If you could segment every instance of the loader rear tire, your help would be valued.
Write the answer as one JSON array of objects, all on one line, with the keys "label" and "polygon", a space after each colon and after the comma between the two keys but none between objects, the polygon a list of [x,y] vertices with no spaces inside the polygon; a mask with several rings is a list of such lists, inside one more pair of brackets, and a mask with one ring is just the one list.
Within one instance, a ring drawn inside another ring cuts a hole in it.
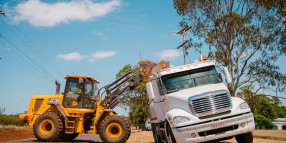
[{"label": "loader rear tire", "polygon": [[103,120],[100,124],[99,127],[99,135],[102,141],[108,143],[123,143],[127,141],[130,136],[131,132],[131,129],[128,122],[122,116],[114,115],[113,116],[109,116],[104,119]]},{"label": "loader rear tire", "polygon": [[39,141],[51,142],[58,141],[61,139],[64,132],[63,131],[63,124],[61,119],[57,114],[50,112],[46,112],[38,117],[35,122],[33,126],[33,129],[34,135],[37,139]]}]

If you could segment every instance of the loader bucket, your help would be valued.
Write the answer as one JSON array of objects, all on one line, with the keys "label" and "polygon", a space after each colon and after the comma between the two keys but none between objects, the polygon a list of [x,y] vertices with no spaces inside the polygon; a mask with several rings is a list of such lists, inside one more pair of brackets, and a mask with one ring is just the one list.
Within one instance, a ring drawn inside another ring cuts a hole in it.
[{"label": "loader bucket", "polygon": [[161,72],[162,68],[169,68],[170,66],[170,62],[162,61],[157,64],[151,61],[144,60],[146,61],[142,61],[138,62],[140,63],[140,68],[139,73],[140,77],[144,79],[145,80],[149,81],[150,79],[150,75],[151,77],[153,73],[157,73],[157,74]]}]

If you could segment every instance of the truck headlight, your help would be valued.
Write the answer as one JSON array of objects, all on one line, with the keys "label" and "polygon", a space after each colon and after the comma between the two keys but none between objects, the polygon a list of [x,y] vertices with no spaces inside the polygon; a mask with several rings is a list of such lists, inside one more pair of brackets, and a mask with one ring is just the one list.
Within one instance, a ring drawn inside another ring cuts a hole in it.
[{"label": "truck headlight", "polygon": [[241,110],[248,109],[249,107],[247,103],[245,102],[244,102],[240,104],[239,107]]},{"label": "truck headlight", "polygon": [[173,120],[175,124],[179,124],[184,123],[189,121],[189,119],[185,117],[177,116],[178,117],[174,117]]}]

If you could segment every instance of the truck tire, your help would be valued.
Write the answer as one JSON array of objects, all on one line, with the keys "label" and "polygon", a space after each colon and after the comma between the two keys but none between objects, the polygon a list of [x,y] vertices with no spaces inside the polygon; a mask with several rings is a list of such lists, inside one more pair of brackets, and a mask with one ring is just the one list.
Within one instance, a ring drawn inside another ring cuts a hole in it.
[{"label": "truck tire", "polygon": [[117,115],[112,115],[114,116],[108,116],[100,123],[99,128],[99,135],[102,141],[108,143],[123,143],[127,141],[131,133],[131,129],[127,121],[122,117]]},{"label": "truck tire", "polygon": [[169,124],[166,120],[165,123],[165,133],[167,142],[170,143],[171,142],[172,143],[176,143],[176,141],[171,129]]},{"label": "truck tire", "polygon": [[73,141],[79,134],[80,133],[76,133],[72,134],[63,134],[61,141]]},{"label": "truck tire", "polygon": [[253,141],[253,137],[252,132],[250,132],[248,133],[242,134],[235,136],[235,138],[238,143],[252,143]]},{"label": "truck tire", "polygon": [[63,131],[63,124],[61,119],[57,114],[50,112],[46,112],[38,117],[35,122],[33,126],[33,129],[34,135],[37,139],[39,141],[51,142],[58,141],[61,139],[64,132]]},{"label": "truck tire", "polygon": [[153,123],[151,123],[152,130],[154,141],[156,143],[162,143],[161,139],[158,133],[156,125]]}]

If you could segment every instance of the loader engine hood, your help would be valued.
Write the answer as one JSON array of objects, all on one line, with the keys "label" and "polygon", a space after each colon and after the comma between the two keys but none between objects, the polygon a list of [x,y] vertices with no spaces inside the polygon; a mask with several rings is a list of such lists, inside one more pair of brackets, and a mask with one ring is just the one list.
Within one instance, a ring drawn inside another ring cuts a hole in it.
[{"label": "loader engine hood", "polygon": [[182,90],[168,94],[167,93],[168,106],[168,110],[170,110],[178,108],[185,110],[185,111],[195,115],[200,116],[208,114],[211,114],[217,111],[217,112],[221,112],[223,110],[221,109],[228,110],[231,108],[231,98],[228,90],[226,86],[222,83],[218,83],[216,84],[210,84],[192,88]]}]

